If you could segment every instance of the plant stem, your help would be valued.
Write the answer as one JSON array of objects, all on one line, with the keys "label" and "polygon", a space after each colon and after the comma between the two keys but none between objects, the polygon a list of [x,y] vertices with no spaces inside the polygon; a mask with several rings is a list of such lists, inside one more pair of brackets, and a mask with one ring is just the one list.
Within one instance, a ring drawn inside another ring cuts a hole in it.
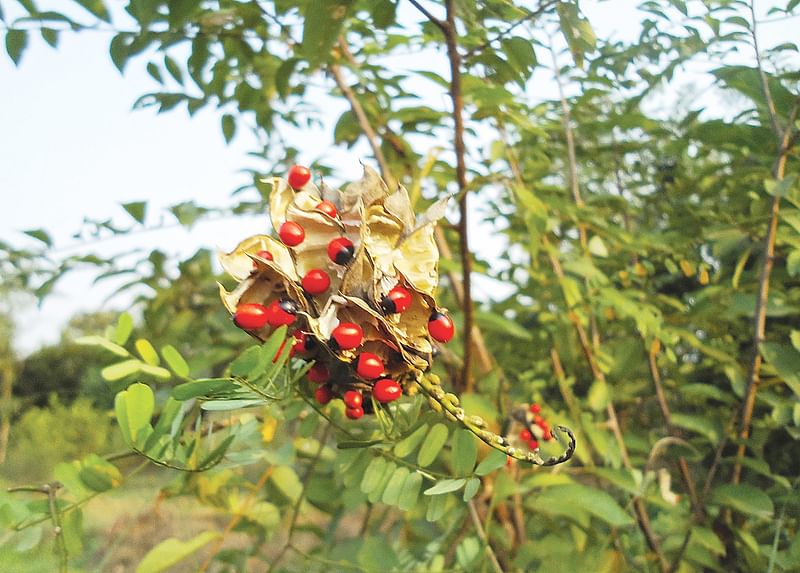
[{"label": "plant stem", "polygon": [[[648,362],[651,378],[655,387],[657,400],[665,422],[667,426],[667,430],[670,435],[677,437],[678,435],[672,421],[671,413],[664,390],[660,372],[657,363],[657,356],[661,348],[660,341],[654,340],[647,351]],[[698,497],[696,484],[690,472],[685,458],[681,455],[678,460],[679,470],[690,497],[691,506],[697,520],[702,519],[704,512],[703,508]]]},{"label": "plant stem", "polygon": [[484,545],[484,549],[495,572],[496,573],[504,573],[504,572],[490,544],[482,525],[473,500],[470,500],[467,505],[471,519],[479,538]]}]

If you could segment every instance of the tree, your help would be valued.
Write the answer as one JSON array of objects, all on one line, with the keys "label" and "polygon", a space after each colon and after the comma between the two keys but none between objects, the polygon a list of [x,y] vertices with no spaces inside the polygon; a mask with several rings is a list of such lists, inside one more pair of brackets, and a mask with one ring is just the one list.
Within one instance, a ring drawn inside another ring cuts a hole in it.
[{"label": "tree", "polygon": [[[352,567],[364,570],[537,569],[557,563],[565,570],[795,570],[799,567],[796,508],[797,469],[774,451],[795,449],[800,436],[796,275],[798,258],[797,120],[799,105],[795,40],[762,50],[758,17],[752,3],[646,1],[640,35],[633,43],[597,38],[576,2],[483,3],[313,0],[306,2],[129,2],[124,28],[103,3],[83,4],[97,21],[21,7],[28,13],[5,30],[8,54],[18,63],[33,31],[54,45],[61,33],[114,30],[109,53],[120,70],[142,59],[159,87],[137,103],[167,111],[185,104],[190,114],[206,106],[219,107],[224,138],[252,124],[270,172],[293,164],[298,144],[291,134],[310,125],[328,125],[328,111],[346,106],[329,135],[333,144],[369,152],[391,189],[403,182],[417,212],[449,192],[456,196],[457,222],[436,234],[446,283],[438,302],[452,309],[460,335],[436,362],[434,373],[497,430],[510,419],[514,404],[540,403],[548,420],[574,427],[579,441],[575,459],[557,475],[520,467],[489,474],[502,457],[487,455],[479,465],[472,436],[409,399],[414,416],[389,426],[367,425],[365,433],[344,425],[341,408],[329,416],[309,400],[298,365],[284,378],[268,365],[281,339],[244,350],[225,372],[218,368],[244,340],[227,333],[206,289],[190,280],[183,299],[159,252],[151,253],[141,280],[156,294],[142,298],[147,328],[199,356],[189,367],[176,349],[158,351],[144,338],[128,347],[128,318],[108,338],[94,341],[122,359],[106,369],[106,377],[119,384],[117,418],[131,450],[176,471],[208,470],[186,480],[184,489],[232,516],[220,538],[211,532],[176,550],[174,541],[158,546],[144,561],[164,563],[211,543],[204,570],[214,561],[242,569],[269,539],[280,548],[269,569]],[[718,90],[736,95],[737,108],[718,115],[694,105],[665,114],[648,112],[660,88],[674,85],[679,72],[708,58],[716,64],[704,74]],[[71,264],[96,264],[108,273],[118,271],[109,260],[67,260],[53,270],[37,264],[38,253],[6,248],[19,278],[43,294]],[[237,415],[233,442],[222,419],[188,408],[197,397],[206,411],[268,403],[258,416]],[[231,208],[237,213],[266,211],[271,188],[256,171],[248,199]],[[219,552],[227,533],[238,527],[252,533],[253,543],[241,551]],[[363,536],[337,541],[335,527],[348,514],[363,519]],[[214,212],[190,202],[173,207],[174,218],[187,225]],[[296,542],[299,525],[319,526],[307,504],[330,519],[307,546]],[[237,464],[261,464],[252,494],[245,496]],[[503,288],[474,304],[472,282],[476,277]],[[87,475],[115,475],[113,463],[92,459],[82,466]],[[327,155],[312,167],[327,178],[337,173]],[[153,380],[174,381],[169,398],[153,393]],[[794,17],[794,0],[770,10],[771,17]],[[546,99],[537,89],[545,77],[555,78],[555,96]],[[405,510],[383,514],[381,528],[372,515],[378,503]],[[200,265],[210,275],[205,252],[182,269]],[[487,241],[469,235],[476,218]],[[222,495],[204,496],[210,479]],[[186,434],[174,432],[182,419],[188,420]],[[243,391],[250,403],[229,400]]]}]

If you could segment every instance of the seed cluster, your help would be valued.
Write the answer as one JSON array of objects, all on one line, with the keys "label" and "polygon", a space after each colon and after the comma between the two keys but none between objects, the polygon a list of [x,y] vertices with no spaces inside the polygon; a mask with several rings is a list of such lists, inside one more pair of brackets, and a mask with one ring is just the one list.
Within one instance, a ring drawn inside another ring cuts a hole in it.
[{"label": "seed cluster", "polygon": [[434,296],[438,281],[438,252],[433,237],[433,227],[444,212],[444,201],[435,204],[419,219],[414,216],[407,191],[401,187],[391,193],[376,172],[365,167],[364,177],[341,191],[312,183],[309,169],[294,165],[284,179],[274,177],[269,212],[279,240],[263,234],[242,241],[233,252],[220,255],[222,265],[240,284],[230,293],[220,286],[222,299],[237,326],[263,342],[276,327],[287,326],[292,334],[290,356],[315,362],[306,377],[316,388],[314,396],[321,405],[340,397],[345,403],[347,416],[355,420],[372,411],[374,404],[392,402],[413,388],[412,381],[430,367],[434,341],[446,343],[456,334],[453,322],[444,310],[437,307]]}]

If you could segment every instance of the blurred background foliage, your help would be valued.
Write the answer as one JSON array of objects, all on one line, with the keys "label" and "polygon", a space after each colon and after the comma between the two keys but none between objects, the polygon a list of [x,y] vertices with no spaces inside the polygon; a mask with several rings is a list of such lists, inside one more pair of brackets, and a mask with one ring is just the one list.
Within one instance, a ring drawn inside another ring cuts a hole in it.
[{"label": "blurred background foliage", "polygon": [[[399,420],[347,423],[335,405],[326,415],[309,402],[298,364],[270,370],[231,324],[217,297],[218,269],[209,250],[178,261],[157,249],[137,259],[93,255],[92,245],[109,237],[137,233],[148,226],[147,202],[126,203],[131,227],[87,219],[81,255],[58,256],[46,228],[26,231],[41,247],[0,244],[0,266],[7,305],[23,292],[46,298],[60,278],[76,268],[95,268],[99,279],[126,277],[120,288],[135,316],[103,312],[74,318],[58,344],[22,357],[14,356],[12,318],[0,320],[3,376],[2,475],[12,484],[60,481],[0,495],[1,560],[12,568],[133,570],[274,571],[800,571],[800,320],[800,188],[797,181],[800,91],[797,40],[760,48],[763,21],[797,17],[798,1],[776,2],[768,11],[738,0],[647,0],[635,41],[598,37],[575,2],[332,0],[131,0],[122,8],[100,0],[77,0],[53,11],[31,0],[1,2],[6,53],[21,66],[29,43],[43,41],[56,48],[63,34],[107,32],[111,59],[123,74],[129,66],[145,66],[155,85],[135,106],[170,110],[217,108],[226,141],[242,129],[255,132],[261,166],[222,210],[189,199],[169,209],[175,223],[189,227],[205,218],[265,212],[270,189],[264,178],[293,164],[306,129],[375,162],[387,180],[405,184],[419,210],[449,191],[458,195],[441,234],[442,302],[458,321],[460,337],[441,352],[435,371],[446,388],[459,391],[465,409],[483,416],[497,432],[506,424],[511,405],[539,402],[547,419],[573,427],[579,439],[575,460],[554,469],[508,466],[412,398]],[[336,161],[322,155],[311,166],[317,175],[336,177]],[[473,277],[493,293],[474,302],[469,295]],[[231,379],[248,382],[243,404]],[[689,69],[696,84],[678,82]]]}]

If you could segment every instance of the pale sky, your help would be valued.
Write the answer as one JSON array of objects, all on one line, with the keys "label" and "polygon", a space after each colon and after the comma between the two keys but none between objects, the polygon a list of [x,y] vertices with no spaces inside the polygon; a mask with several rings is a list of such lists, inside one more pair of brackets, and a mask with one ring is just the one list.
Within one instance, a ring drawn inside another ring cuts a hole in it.
[{"label": "pale sky", "polygon": [[[84,215],[96,219],[112,217],[119,223],[130,221],[119,204],[139,200],[149,200],[148,223],[157,224],[165,207],[191,198],[204,205],[229,205],[231,191],[249,180],[239,170],[253,163],[245,155],[256,147],[252,135],[241,129],[231,145],[225,146],[219,125],[220,113],[208,108],[189,119],[184,107],[158,116],[152,109],[132,111],[131,106],[140,95],[159,88],[144,70],[144,60],[133,59],[122,77],[109,58],[107,33],[64,33],[56,51],[36,37],[31,42],[18,69],[5,54],[0,55],[0,183],[0,239],[19,245],[36,243],[20,233],[25,229],[46,228],[52,235],[59,250],[75,243],[70,235],[79,229]],[[116,299],[102,305],[112,285],[91,287],[91,273],[77,273],[64,280],[40,309],[31,304],[18,312],[18,350],[25,352],[57,339],[63,325],[76,312],[101,308],[121,309],[127,301]],[[144,234],[91,248],[106,255],[128,248],[167,245],[166,251],[188,256],[201,246],[230,248],[247,235],[268,231],[266,216],[235,219],[200,224],[189,231],[178,229]],[[629,0],[581,3],[599,36],[636,37],[641,15],[634,10],[636,2]],[[364,148],[353,151],[336,150],[343,180],[359,176],[359,158],[371,159]],[[299,159],[307,164],[323,154],[330,132],[300,134],[299,138],[307,152]],[[793,21],[761,27],[767,46],[792,37]],[[342,108],[330,117],[334,122]],[[545,89],[554,90],[551,82]]]}]

